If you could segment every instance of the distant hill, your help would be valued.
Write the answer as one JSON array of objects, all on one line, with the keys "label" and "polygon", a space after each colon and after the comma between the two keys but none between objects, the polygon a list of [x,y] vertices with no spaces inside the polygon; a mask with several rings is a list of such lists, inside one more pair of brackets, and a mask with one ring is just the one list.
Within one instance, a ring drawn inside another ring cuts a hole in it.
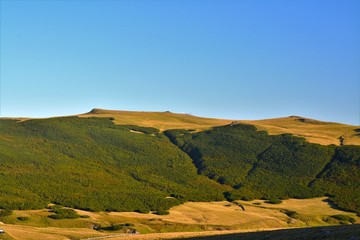
[{"label": "distant hill", "polygon": [[157,128],[162,131],[172,129],[193,129],[197,131],[207,130],[213,127],[226,125],[233,122],[242,123],[253,125],[259,130],[264,130],[273,135],[288,133],[301,137],[304,137],[307,141],[324,145],[328,145],[333,144],[338,145],[342,144],[347,145],[360,145],[360,126],[353,126],[344,124],[320,121],[297,116],[260,120],[231,120],[207,118],[198,117],[187,114],[181,114],[169,112],[146,112],[124,111],[119,111],[100,109],[93,109],[89,113],[78,115],[81,117],[97,117],[114,118],[114,123],[122,125],[134,125]]},{"label": "distant hill", "polygon": [[153,127],[158,129],[162,131],[170,129],[193,129],[199,131],[212,128],[212,127],[225,125],[230,124],[232,120],[217,119],[197,117],[189,114],[185,114],[173,113],[168,111],[164,112],[147,112],[125,111],[119,111],[100,109],[93,109],[88,113],[79,115],[79,117],[97,117],[114,118],[114,123],[121,125],[134,125],[148,127]]},{"label": "distant hill", "polygon": [[273,135],[287,133],[294,134],[292,135],[303,137],[308,141],[313,143],[317,143],[323,145],[328,145],[332,144],[339,145],[341,144],[346,145],[360,145],[360,127],[337,123],[329,122],[324,122],[320,121],[297,116],[292,116],[284,118],[278,118],[262,120],[244,121],[240,122],[245,123],[251,124],[255,126],[260,130],[264,130],[268,132]]},{"label": "distant hill", "polygon": [[[328,123],[297,117],[257,121],[257,125],[251,125],[251,121],[238,121],[202,118],[185,114],[112,111],[95,109],[89,113],[78,116],[43,119],[0,119],[0,208],[24,209],[43,208],[50,202],[76,208],[97,211],[133,211],[144,212],[155,211],[162,213],[171,207],[187,201],[206,201],[263,198],[271,200],[285,199],[290,197],[307,198],[329,195],[334,203],[342,208],[360,213],[360,162],[360,147],[348,145],[353,140],[359,138],[358,127],[332,123]],[[311,135],[315,140],[322,137],[339,142],[339,146],[315,144],[283,131],[287,130],[297,135]],[[264,131],[260,128],[269,128],[280,129],[278,133]],[[341,139],[336,138],[341,132],[345,139]]]}]

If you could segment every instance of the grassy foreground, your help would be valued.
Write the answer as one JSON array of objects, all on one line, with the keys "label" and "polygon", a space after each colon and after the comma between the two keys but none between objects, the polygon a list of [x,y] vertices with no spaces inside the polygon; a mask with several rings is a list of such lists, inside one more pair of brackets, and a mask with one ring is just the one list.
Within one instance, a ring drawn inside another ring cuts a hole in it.
[{"label": "grassy foreground", "polygon": [[[112,236],[112,239],[166,239],[180,237],[232,233],[242,231],[261,231],[296,227],[325,226],[340,224],[351,224],[351,222],[340,220],[336,216],[341,216],[345,219],[354,219],[353,223],[360,223],[360,218],[354,214],[331,208],[325,198],[316,198],[312,199],[292,199],[286,200],[279,204],[267,204],[264,200],[242,201],[231,203],[226,201],[216,202],[190,202],[171,208],[168,215],[144,214],[129,212],[91,212],[76,210],[77,214],[89,216],[87,218],[69,219],[53,219],[48,217],[53,214],[46,209],[40,210],[15,210],[11,215],[0,219],[5,224],[0,224],[0,228],[6,230],[6,235],[0,235],[0,239],[13,239],[24,240],[47,239],[83,239],[94,237]],[[120,236],[129,228],[137,230],[141,234]],[[103,226],[102,230],[98,231],[93,229],[94,226]],[[118,229],[111,229],[111,226],[124,226]],[[238,206],[242,204],[245,210]]]}]

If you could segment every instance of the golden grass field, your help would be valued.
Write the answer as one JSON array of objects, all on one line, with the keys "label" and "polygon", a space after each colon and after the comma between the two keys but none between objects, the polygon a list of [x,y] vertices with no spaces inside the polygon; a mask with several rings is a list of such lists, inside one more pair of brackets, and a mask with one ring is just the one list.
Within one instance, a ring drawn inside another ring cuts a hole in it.
[{"label": "golden grass field", "polygon": [[206,118],[198,117],[187,114],[180,114],[168,112],[146,112],[124,111],[119,111],[99,109],[95,109],[89,113],[78,115],[81,117],[101,117],[108,118],[113,117],[116,124],[123,125],[134,125],[159,128],[162,131],[170,129],[193,129],[197,131],[203,131],[217,126],[221,126],[229,124],[233,122],[255,125],[258,130],[264,130],[273,135],[286,133],[290,133],[297,136],[304,137],[307,141],[324,145],[328,145],[332,144],[339,145],[341,136],[343,139],[343,144],[348,145],[360,145],[360,133],[356,131],[360,126],[353,126],[339,123],[325,122],[294,116],[289,117],[260,120],[233,120]]},{"label": "golden grass field", "polygon": [[106,110],[100,109],[93,109],[90,113],[79,115],[81,117],[103,117],[107,118],[111,117],[115,118],[114,123],[121,125],[135,125],[149,127],[153,127],[161,130],[162,131],[170,129],[193,129],[199,131],[212,128],[212,127],[230,124],[232,120],[217,119],[207,118],[198,117],[187,114],[180,114],[168,112],[147,112],[125,111]]},{"label": "golden grass field", "polygon": [[279,134],[286,133],[290,133],[294,135],[299,136],[306,138],[308,142],[317,143],[323,145],[328,145],[332,144],[339,145],[340,141],[339,138],[342,136],[344,140],[343,145],[360,145],[360,134],[357,132],[355,130],[360,128],[359,126],[354,126],[336,123],[328,122],[323,122],[315,120],[310,119],[306,119],[301,117],[291,116],[293,117],[279,118],[270,119],[262,120],[242,121],[240,122],[252,124],[256,126],[260,130],[264,130],[274,135]]},{"label": "golden grass field", "polygon": [[[289,228],[293,227],[324,226],[337,223],[331,223],[324,221],[329,215],[342,214],[355,218],[360,224],[360,218],[353,213],[345,212],[331,208],[324,198],[315,198],[313,199],[289,199],[275,205],[266,203],[262,200],[246,201],[238,201],[244,206],[245,211],[235,204],[226,201],[218,202],[189,202],[172,208],[169,215],[142,214],[131,212],[89,212],[76,210],[79,214],[90,216],[87,218],[60,220],[51,219],[47,217],[50,213],[46,210],[38,210],[16,211],[10,216],[5,218],[5,224],[0,224],[0,228],[6,231],[5,235],[0,236],[0,239],[34,240],[39,239],[84,239],[92,237],[112,236],[112,239],[163,239],[231,233]],[[91,228],[96,224],[105,225],[131,223],[142,234],[118,236],[123,232],[96,231]],[[279,210],[283,209],[295,211],[300,215],[295,219],[289,217]],[[22,221],[16,220],[20,216],[27,216],[30,220]]]}]

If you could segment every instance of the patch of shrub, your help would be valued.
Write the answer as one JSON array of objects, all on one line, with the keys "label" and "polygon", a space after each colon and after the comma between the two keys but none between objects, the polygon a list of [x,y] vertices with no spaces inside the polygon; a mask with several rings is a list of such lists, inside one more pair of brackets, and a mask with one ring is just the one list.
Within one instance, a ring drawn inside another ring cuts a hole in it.
[{"label": "patch of shrub", "polygon": [[288,209],[283,209],[279,211],[285,214],[289,217],[297,219],[301,216],[295,211],[287,210]]},{"label": "patch of shrub", "polygon": [[266,200],[265,203],[274,204],[278,204],[282,203],[282,200],[278,199],[268,199],[270,200]]},{"label": "patch of shrub", "polygon": [[138,209],[134,210],[134,212],[146,214],[147,213],[149,213],[149,210],[147,209]]},{"label": "patch of shrub", "polygon": [[24,216],[20,216],[16,218],[20,221],[26,221],[30,218],[25,216]]},{"label": "patch of shrub", "polygon": [[81,217],[81,216],[76,213],[73,209],[57,208],[53,210],[54,214],[49,216],[49,218],[56,219],[75,219]]},{"label": "patch of shrub", "polygon": [[129,227],[134,226],[134,225],[130,223],[127,223],[123,224],[111,224],[110,226],[104,227],[98,226],[96,230],[113,231],[119,231],[123,229],[125,227]]},{"label": "patch of shrub", "polygon": [[329,216],[332,218],[337,220],[342,224],[346,224],[348,222],[354,224],[356,221],[357,220],[352,217],[346,215],[338,214],[339,215],[335,215]]},{"label": "patch of shrub", "polygon": [[154,212],[154,214],[161,215],[168,215],[169,213],[169,211],[165,210],[158,210]]},{"label": "patch of shrub", "polygon": [[5,217],[11,215],[13,211],[10,209],[0,209],[0,217]]}]

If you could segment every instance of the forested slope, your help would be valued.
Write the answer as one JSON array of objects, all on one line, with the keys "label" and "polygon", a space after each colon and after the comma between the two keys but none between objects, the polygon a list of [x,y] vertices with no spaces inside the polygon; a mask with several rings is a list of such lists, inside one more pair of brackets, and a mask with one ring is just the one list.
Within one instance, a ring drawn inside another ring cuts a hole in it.
[{"label": "forested slope", "polygon": [[360,146],[345,146],[337,147],[333,145],[327,146],[310,143],[301,138],[293,136],[289,134],[271,135],[264,131],[257,131],[253,125],[232,124],[197,133],[193,133],[183,130],[169,130],[165,132],[169,139],[191,157],[198,169],[199,173],[217,181],[221,184],[230,186],[234,189],[224,194],[229,200],[263,198],[269,199],[306,198],[321,196],[328,194],[336,204],[349,210],[360,212],[360,190],[359,185],[360,173]]},{"label": "forested slope", "polygon": [[186,201],[205,201],[264,198],[268,199],[301,198],[329,195],[334,203],[348,210],[360,212],[360,146],[326,146],[310,143],[301,138],[289,134],[271,135],[264,131],[258,131],[254,126],[242,124],[232,124],[200,132],[184,130],[168,130],[162,133],[158,129],[131,125],[115,125],[110,118],[92,118],[65,117],[48,119],[20,121],[0,119],[0,208],[25,209],[45,207],[50,202],[72,207],[97,211],[103,210],[114,211],[132,211],[147,212],[151,210],[162,211]]},{"label": "forested slope", "polygon": [[0,208],[24,209],[45,207],[50,201],[72,207],[94,210],[136,211],[145,212],[152,210],[161,210],[188,200],[195,201],[206,201],[223,199],[222,193],[226,188],[198,174],[191,160],[187,155],[177,148],[164,136],[155,129],[115,125],[108,119],[68,117],[18,122],[11,120],[0,120]]}]

